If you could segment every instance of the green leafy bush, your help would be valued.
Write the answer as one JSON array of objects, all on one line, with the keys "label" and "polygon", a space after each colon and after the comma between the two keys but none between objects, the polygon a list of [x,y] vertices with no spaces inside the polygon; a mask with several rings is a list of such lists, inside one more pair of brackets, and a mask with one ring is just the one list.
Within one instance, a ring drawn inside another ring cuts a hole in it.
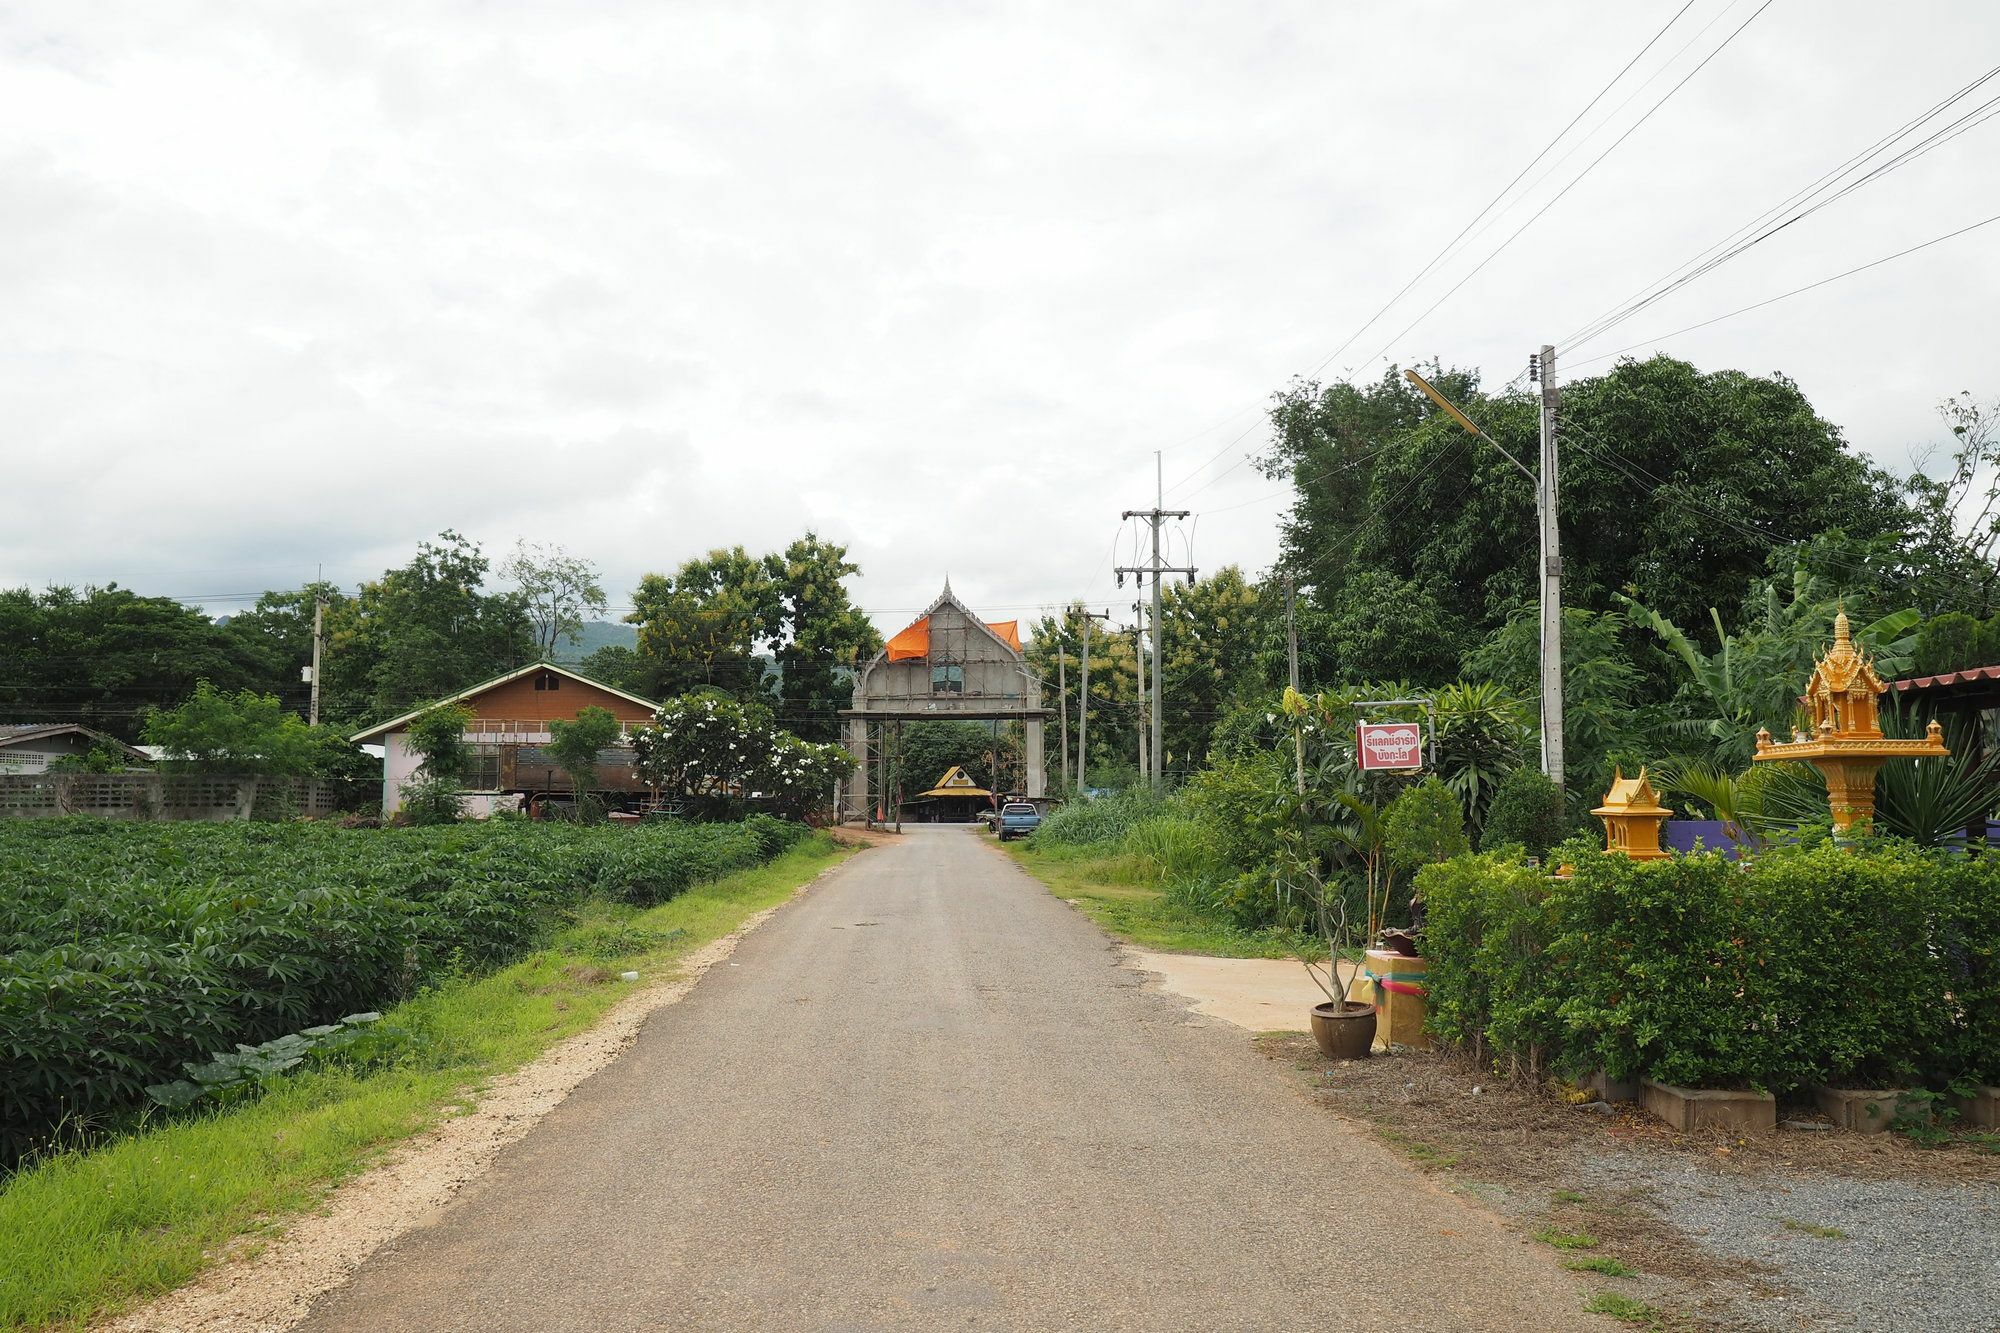
[{"label": "green leafy bush", "polygon": [[1449,860],[1471,850],[1465,831],[1465,821],[1458,799],[1441,779],[1428,777],[1398,795],[1382,813],[1385,850],[1392,865],[1407,872],[1428,864]]},{"label": "green leafy bush", "polygon": [[1814,1084],[1858,1086],[1944,1085],[1993,1077],[2000,1057],[2000,859],[1937,854],[1886,841],[1853,851],[1815,837],[1738,863],[1712,853],[1636,863],[1576,839],[1554,853],[1574,874],[1559,879],[1499,855],[1467,857],[1420,871],[1419,884],[1431,911],[1425,937],[1432,1031],[1537,1071],[1545,1067],[1699,1086],[1754,1086],[1782,1092]]},{"label": "green leafy bush", "polygon": [[1566,828],[1563,793],[1554,782],[1538,770],[1524,765],[1511,771],[1497,786],[1480,838],[1481,850],[1496,851],[1509,846],[1521,846],[1529,856],[1545,857],[1551,847],[1563,839]]}]

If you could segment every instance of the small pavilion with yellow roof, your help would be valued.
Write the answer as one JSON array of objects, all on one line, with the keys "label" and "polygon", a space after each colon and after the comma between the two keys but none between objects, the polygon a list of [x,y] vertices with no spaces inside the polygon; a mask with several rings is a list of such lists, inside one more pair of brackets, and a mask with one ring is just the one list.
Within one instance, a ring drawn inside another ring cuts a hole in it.
[{"label": "small pavilion with yellow roof", "polygon": [[1886,758],[1948,755],[1939,723],[1931,720],[1923,740],[1886,738],[1880,726],[1879,697],[1887,688],[1863,649],[1853,643],[1850,621],[1843,608],[1836,616],[1834,644],[1816,665],[1803,698],[1814,732],[1790,741],[1776,743],[1767,728],[1758,730],[1756,762],[1804,761],[1819,769],[1827,785],[1833,824],[1840,833],[1872,819],[1875,810],[1874,779]]}]

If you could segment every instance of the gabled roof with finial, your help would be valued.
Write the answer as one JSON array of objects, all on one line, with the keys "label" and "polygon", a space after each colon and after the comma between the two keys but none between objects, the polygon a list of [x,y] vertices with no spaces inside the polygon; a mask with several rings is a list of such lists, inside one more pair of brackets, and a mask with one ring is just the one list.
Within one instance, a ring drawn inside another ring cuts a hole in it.
[{"label": "gabled roof with finial", "polygon": [[1596,815],[1668,816],[1672,812],[1662,805],[1656,791],[1649,781],[1647,771],[1643,766],[1636,777],[1629,779],[1623,778],[1621,766],[1614,769],[1614,779],[1602,805],[1591,812]]},{"label": "gabled roof with finial", "polygon": [[1836,615],[1834,643],[1827,653],[1816,665],[1808,686],[1808,695],[1822,691],[1829,693],[1845,693],[1858,688],[1879,695],[1887,687],[1875,670],[1865,651],[1853,642],[1850,620],[1843,608]]},{"label": "gabled roof with finial", "polygon": [[976,626],[984,630],[1002,646],[1018,657],[1022,655],[1018,621],[984,622],[954,594],[947,577],[943,590],[916,620],[890,638],[874,660],[891,662],[926,658],[929,652],[929,624],[932,617],[947,606],[959,612],[968,626]]}]

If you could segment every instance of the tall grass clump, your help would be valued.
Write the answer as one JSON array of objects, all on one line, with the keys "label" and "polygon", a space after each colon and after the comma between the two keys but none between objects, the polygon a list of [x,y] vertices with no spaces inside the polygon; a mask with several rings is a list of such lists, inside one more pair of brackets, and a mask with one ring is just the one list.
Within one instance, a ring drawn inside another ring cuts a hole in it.
[{"label": "tall grass clump", "polygon": [[1148,792],[1136,790],[1091,800],[1073,801],[1045,819],[1029,839],[1029,845],[1037,850],[1086,849],[1101,854],[1119,851],[1128,833],[1133,827],[1161,809],[1162,802]]}]

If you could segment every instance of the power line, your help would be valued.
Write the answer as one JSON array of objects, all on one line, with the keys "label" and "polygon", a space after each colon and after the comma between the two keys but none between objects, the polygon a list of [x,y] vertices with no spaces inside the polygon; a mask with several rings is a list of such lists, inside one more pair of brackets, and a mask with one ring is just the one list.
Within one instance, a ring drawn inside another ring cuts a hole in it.
[{"label": "power line", "polygon": [[[1491,200],[1468,220],[1456,235],[1354,332],[1305,373],[1309,379],[1323,370],[1447,258],[1464,238],[1573,130],[1691,8],[1695,0],[1687,0],[1553,138],[1549,140]],[[1168,488],[1167,493],[1172,495],[1219,459],[1257,427],[1255,421],[1199,466]],[[1227,424],[1248,407],[1240,409],[1208,428],[1170,447],[1178,448]],[[1197,490],[1196,494],[1237,469],[1244,460],[1239,461]]]},{"label": "power line", "polygon": [[1414,287],[1438,267],[1468,233],[1499,204],[1611,90],[1692,6],[1694,0],[1687,0],[1640,49],[1540,151],[1427,263],[1353,333],[1308,372],[1308,377],[1318,373],[1372,326]]},{"label": "power line", "polygon": [[1489,253],[1455,284],[1387,342],[1369,361],[1379,360],[1396,344],[1503,252],[1641,127],[1669,100],[1725,49],[1775,1],[1765,1],[1651,106],[1608,147],[1588,164],[1525,222]]},{"label": "power line", "polygon": [[[1962,135],[2000,112],[2000,97],[1992,98],[1962,116],[1834,189],[1833,183],[1930,120],[2000,73],[2000,65],[1996,67],[1774,206],[1610,310],[1602,313],[1562,341],[1566,350],[1577,347],[1816,212]],[[1793,212],[1775,222],[1789,208]]]},{"label": "power line", "polygon": [[1776,303],[1871,269],[2000,221],[1999,213],[1951,232],[1797,288],[1688,326],[1630,344],[1613,351],[1577,361],[1575,365],[1587,364],[1623,355],[1640,347],[1653,345]]}]

